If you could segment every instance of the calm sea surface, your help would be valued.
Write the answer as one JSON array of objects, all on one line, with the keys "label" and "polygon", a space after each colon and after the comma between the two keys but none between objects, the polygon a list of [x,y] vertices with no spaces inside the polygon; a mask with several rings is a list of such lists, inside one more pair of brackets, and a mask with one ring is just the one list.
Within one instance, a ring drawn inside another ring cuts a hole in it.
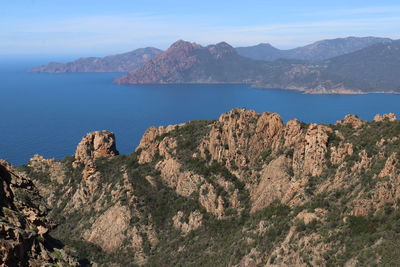
[{"label": "calm sea surface", "polygon": [[308,95],[293,91],[252,89],[244,85],[165,85],[127,86],[112,84],[113,79],[121,73],[45,74],[28,73],[24,71],[31,67],[46,63],[48,59],[0,58],[0,113],[1,117],[0,132],[0,157],[16,165],[25,164],[30,157],[37,153],[47,157],[63,158],[74,153],[77,144],[87,132],[104,129],[108,129],[116,134],[118,150],[123,154],[132,152],[139,142],[147,127],[173,124],[200,119],[216,119],[222,113],[236,107],[243,107],[261,112],[270,111],[279,113],[285,121],[295,117],[305,122],[332,123],[343,118],[345,114],[352,113],[359,115],[362,119],[371,120],[375,114],[393,112],[400,116],[400,95],[371,94],[367,95]]}]

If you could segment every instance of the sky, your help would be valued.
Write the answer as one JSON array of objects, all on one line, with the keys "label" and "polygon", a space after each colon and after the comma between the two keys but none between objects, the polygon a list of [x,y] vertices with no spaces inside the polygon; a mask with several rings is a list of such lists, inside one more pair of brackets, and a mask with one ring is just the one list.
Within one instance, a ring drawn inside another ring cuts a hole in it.
[{"label": "sky", "polygon": [[127,0],[0,0],[0,55],[46,55],[50,54],[65,55],[71,54],[91,56],[100,56],[129,51],[137,48],[150,46],[165,49],[175,41],[181,39],[205,45],[225,41],[234,46],[247,46],[262,43],[270,43],[277,48],[286,49],[308,44],[318,40],[351,36],[376,36],[400,39],[400,2],[392,0],[338,0],[332,1],[310,0],[246,0],[219,1],[215,0],[149,0],[145,1]]}]

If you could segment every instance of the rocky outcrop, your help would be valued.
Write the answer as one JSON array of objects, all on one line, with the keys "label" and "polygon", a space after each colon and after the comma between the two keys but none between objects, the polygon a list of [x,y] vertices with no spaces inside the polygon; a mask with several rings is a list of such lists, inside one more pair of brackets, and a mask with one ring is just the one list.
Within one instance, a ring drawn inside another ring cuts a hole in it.
[{"label": "rocky outcrop", "polygon": [[363,124],[362,120],[359,119],[357,115],[349,114],[347,115],[346,115],[344,119],[340,121],[336,121],[338,122],[335,124],[349,125],[354,128],[356,129],[361,127]]},{"label": "rocky outcrop", "polygon": [[212,125],[209,135],[204,139],[199,148],[202,157],[207,158],[209,154],[212,160],[225,163],[228,168],[232,170],[236,168],[240,170],[249,166],[249,163],[254,162],[263,152],[268,151],[277,140],[278,134],[283,128],[283,123],[281,117],[275,113],[265,113],[259,114],[254,111],[242,109],[232,109],[234,110],[220,116],[219,120]]},{"label": "rocky outcrop", "polygon": [[345,160],[346,156],[350,156],[353,155],[353,145],[350,143],[346,143],[338,147],[331,147],[331,156],[330,160],[332,164],[338,165],[342,164]]},{"label": "rocky outcrop", "polygon": [[180,230],[184,234],[188,234],[188,233],[197,229],[202,226],[202,224],[203,216],[201,212],[197,211],[191,212],[186,221],[185,218],[184,214],[182,211],[178,211],[178,213],[172,218],[174,227]]},{"label": "rocky outcrop", "polygon": [[305,138],[304,157],[304,161],[303,170],[304,174],[309,174],[313,176],[321,175],[325,168],[325,155],[327,151],[328,137],[328,133],[332,129],[319,125],[311,124],[308,129]]},{"label": "rocky outcrop", "polygon": [[303,187],[307,180],[301,180],[293,181],[288,169],[291,165],[290,159],[283,156],[281,156],[276,159],[271,161],[261,172],[260,181],[256,188],[251,191],[251,197],[252,203],[251,212],[255,212],[271,205],[275,201],[279,199],[281,202],[292,206],[296,206],[302,203],[304,199],[304,191]]},{"label": "rocky outcrop", "polygon": [[79,266],[79,264],[72,258],[65,254],[65,252],[53,242],[47,232],[56,226],[47,219],[47,209],[37,190],[31,180],[21,175],[10,165],[4,161],[0,161],[0,183],[1,181],[0,193],[0,266],[47,266],[53,265]]},{"label": "rocky outcrop", "polygon": [[29,161],[29,162],[28,166],[36,170],[44,173],[48,172],[50,175],[50,180],[51,182],[55,182],[59,184],[64,184],[64,183],[67,178],[65,166],[60,162],[56,160],[53,158],[49,159],[45,159],[43,156],[36,154]]},{"label": "rocky outcrop", "polygon": [[375,115],[374,120],[376,122],[389,121],[393,122],[394,121],[396,120],[396,117],[394,113],[388,113],[390,114],[385,114],[381,115],[379,114]]},{"label": "rocky outcrop", "polygon": [[393,153],[387,160],[384,167],[379,174],[378,177],[382,178],[385,177],[392,175],[396,169],[396,165],[398,164],[398,160],[397,153]]},{"label": "rocky outcrop", "polygon": [[[172,131],[177,127],[181,127],[185,124],[181,124],[179,125],[172,125],[165,127],[162,126],[158,128],[154,127],[148,128],[144,134],[139,144],[136,149],[136,151],[140,151],[139,159],[139,163],[144,164],[142,163],[147,163],[152,162],[159,150],[160,145],[162,140],[160,140],[162,136]],[[162,147],[167,146],[166,141],[165,140],[161,146]],[[161,152],[165,157],[166,153]],[[177,146],[173,143],[172,146]],[[164,151],[165,152],[165,149],[161,149]]]},{"label": "rocky outcrop", "polygon": [[[84,180],[86,180],[87,185],[82,185],[81,192],[77,195],[74,196],[80,198],[85,195],[90,195],[98,187],[97,183],[100,177],[96,167],[95,160],[99,158],[111,157],[115,156],[119,154],[116,148],[115,135],[109,131],[103,130],[89,133],[81,140],[76,149],[74,158],[73,167],[76,168],[83,165],[83,169],[82,172]],[[91,191],[86,189],[91,188]]]},{"label": "rocky outcrop", "polygon": [[116,150],[115,135],[109,131],[103,130],[89,133],[81,140],[77,147],[75,154],[75,158],[74,165],[76,166],[81,163],[85,165],[89,163],[98,158],[104,157],[108,157],[118,155],[118,151]]}]

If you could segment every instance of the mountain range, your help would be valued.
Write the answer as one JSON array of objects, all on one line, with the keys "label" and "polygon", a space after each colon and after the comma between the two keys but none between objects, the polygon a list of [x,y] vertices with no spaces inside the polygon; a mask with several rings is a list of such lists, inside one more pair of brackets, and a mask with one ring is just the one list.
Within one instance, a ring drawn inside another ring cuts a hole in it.
[{"label": "mountain range", "polygon": [[393,41],[392,39],[375,37],[349,37],[345,38],[339,38],[319,41],[305,46],[287,50],[280,50],[267,43],[263,43],[255,46],[245,47],[241,47],[235,48],[239,55],[258,60],[272,61],[278,59],[296,59],[314,61],[320,61],[342,55],[354,52],[379,43],[389,43]]},{"label": "mountain range", "polygon": [[166,83],[242,83],[261,88],[276,88],[300,90],[309,93],[357,93],[380,92],[400,92],[400,76],[396,74],[400,68],[400,41],[386,42],[379,43],[351,53],[318,62],[314,62],[290,59],[281,59],[273,61],[254,60],[240,56],[233,47],[225,43],[203,47],[197,44],[183,41],[178,41],[168,49],[149,61],[145,62],[143,66],[136,69],[124,76],[116,79],[116,83],[127,84]]},{"label": "mountain range", "polygon": [[[385,38],[366,37],[362,38],[349,37],[340,39],[325,40],[303,47],[285,51],[276,49],[267,44],[248,48],[235,48],[224,42],[204,47],[198,44],[180,40],[171,45],[167,50],[163,51],[155,49],[143,49],[135,53],[135,57],[122,67],[118,62],[121,58],[132,58],[123,55],[112,56],[101,59],[81,59],[71,63],[64,64],[54,63],[31,70],[35,72],[103,71],[123,71],[128,72],[125,76],[115,79],[116,83],[127,84],[230,83],[248,84],[254,87],[263,88],[274,88],[300,90],[309,93],[318,93],[355,94],[377,92],[400,93],[400,76],[398,72],[400,65],[400,42]],[[261,60],[269,57],[272,60]],[[104,63],[110,61],[115,64]],[[98,65],[92,62],[100,62]]]}]

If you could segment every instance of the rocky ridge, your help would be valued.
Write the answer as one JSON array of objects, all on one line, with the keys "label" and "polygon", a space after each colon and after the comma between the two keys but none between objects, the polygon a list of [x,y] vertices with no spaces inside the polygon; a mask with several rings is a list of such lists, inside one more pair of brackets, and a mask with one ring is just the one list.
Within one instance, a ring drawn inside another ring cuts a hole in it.
[{"label": "rocky ridge", "polygon": [[[400,172],[399,165],[400,125],[394,115],[384,115],[371,122],[361,120],[354,115],[348,115],[343,120],[331,125],[306,124],[294,119],[284,123],[278,113],[260,113],[244,109],[235,109],[212,121],[193,121],[178,125],[148,129],[135,152],[130,155],[115,155],[114,138],[99,138],[99,144],[95,146],[90,134],[83,138],[74,157],[58,161],[44,159],[38,156],[20,170],[31,176],[52,209],[51,214],[54,218],[63,218],[52,234],[70,247],[80,251],[79,257],[105,265],[127,266],[131,264],[142,266],[181,265],[192,266],[204,265],[231,266],[324,266],[333,265],[346,266],[367,265],[372,262],[382,265],[395,266],[400,259],[397,252],[399,234]],[[85,162],[92,162],[94,175],[85,176]],[[62,179],[56,179],[52,173],[63,173]]]}]

